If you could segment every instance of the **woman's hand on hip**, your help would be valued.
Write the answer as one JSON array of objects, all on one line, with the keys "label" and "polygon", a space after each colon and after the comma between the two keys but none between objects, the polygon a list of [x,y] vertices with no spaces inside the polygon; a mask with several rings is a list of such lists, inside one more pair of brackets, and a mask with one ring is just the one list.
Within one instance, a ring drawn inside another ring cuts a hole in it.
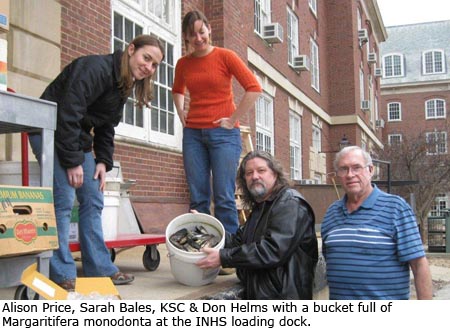
[{"label": "woman's hand on hip", "polygon": [[236,121],[235,121],[231,118],[221,118],[213,122],[214,124],[218,124],[220,128],[221,127],[227,129],[233,129],[235,125]]}]

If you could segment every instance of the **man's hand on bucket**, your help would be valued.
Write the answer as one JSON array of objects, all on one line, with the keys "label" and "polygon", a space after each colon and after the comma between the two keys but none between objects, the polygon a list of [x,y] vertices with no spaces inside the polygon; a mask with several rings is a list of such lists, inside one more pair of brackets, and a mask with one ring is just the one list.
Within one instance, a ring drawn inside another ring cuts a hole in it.
[{"label": "man's hand on bucket", "polygon": [[198,261],[196,264],[198,267],[203,269],[214,268],[220,267],[221,265],[219,250],[209,247],[203,247],[202,252],[206,254],[206,257]]}]

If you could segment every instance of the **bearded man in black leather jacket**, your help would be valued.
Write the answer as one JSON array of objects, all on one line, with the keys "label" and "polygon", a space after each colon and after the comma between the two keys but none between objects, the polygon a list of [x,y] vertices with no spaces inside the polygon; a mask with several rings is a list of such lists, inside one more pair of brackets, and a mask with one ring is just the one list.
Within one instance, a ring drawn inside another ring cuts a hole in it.
[{"label": "bearded man in black leather jacket", "polygon": [[225,248],[219,250],[211,248],[203,249],[207,256],[196,264],[202,268],[225,267],[234,267],[243,288],[242,299],[312,299],[315,267],[318,259],[318,246],[315,231],[315,217],[312,209],[300,193],[293,189],[289,188],[289,183],[283,174],[281,166],[269,153],[262,151],[254,151],[245,156],[238,170],[237,185],[242,191],[244,207],[250,209],[251,213],[245,224],[239,228],[236,234],[226,234]]}]

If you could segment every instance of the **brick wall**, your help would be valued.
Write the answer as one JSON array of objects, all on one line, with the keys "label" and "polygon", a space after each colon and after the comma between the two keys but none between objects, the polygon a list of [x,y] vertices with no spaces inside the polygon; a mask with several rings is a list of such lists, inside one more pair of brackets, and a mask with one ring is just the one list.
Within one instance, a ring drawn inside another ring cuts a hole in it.
[{"label": "brick wall", "polygon": [[147,198],[151,198],[154,200],[159,200],[163,199],[166,201],[185,201],[189,194],[186,184],[182,158],[180,154],[164,152],[149,148],[145,148],[123,144],[116,145],[115,158],[120,161],[124,179],[132,179],[137,181],[136,185],[132,188],[132,193],[134,197]]},{"label": "brick wall", "polygon": [[[356,110],[355,102],[357,87],[354,85],[360,80],[355,75],[354,61],[349,62],[356,57],[355,52],[359,52],[359,48],[355,47],[355,42],[353,39],[356,28],[353,23],[351,4],[347,1],[328,1],[327,6],[326,18],[328,23],[327,39],[329,63],[328,72],[330,84],[329,111],[331,115],[341,115],[353,113],[348,110]],[[341,32],[346,31],[345,35]],[[344,29],[341,27],[345,25]]]},{"label": "brick wall", "polygon": [[111,9],[109,1],[99,0],[61,0],[61,21],[62,25],[61,30],[61,62],[62,68],[75,58],[83,55],[92,54],[105,54],[111,52]]},{"label": "brick wall", "polygon": [[[383,137],[386,143],[388,140],[388,134],[402,134],[404,138],[409,137],[413,138],[418,135],[427,131],[441,130],[448,131],[448,125],[441,119],[430,119],[426,120],[425,109],[425,103],[427,100],[436,98],[447,100],[447,105],[450,98],[450,93],[447,91],[432,91],[420,92],[412,90],[412,91],[408,93],[383,95],[380,105],[380,115],[385,121],[385,127],[383,130]],[[387,105],[393,102],[397,102],[401,104],[401,121],[388,121]]]}]

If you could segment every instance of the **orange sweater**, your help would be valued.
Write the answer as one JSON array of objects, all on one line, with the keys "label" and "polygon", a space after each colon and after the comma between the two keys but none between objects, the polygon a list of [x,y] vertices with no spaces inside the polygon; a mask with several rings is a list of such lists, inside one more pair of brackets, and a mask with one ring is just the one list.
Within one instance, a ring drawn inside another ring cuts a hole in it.
[{"label": "orange sweater", "polygon": [[190,101],[186,127],[193,128],[212,128],[218,126],[211,122],[224,117],[230,117],[235,110],[236,107],[234,103],[232,89],[232,76],[236,78],[245,91],[258,92],[262,91],[261,87],[256,78],[241,59],[232,51],[224,48],[214,47],[213,51],[203,57],[193,57],[189,55],[183,57],[179,59],[176,65],[174,83],[172,89],[172,93],[185,94],[186,89],[189,91]]}]

